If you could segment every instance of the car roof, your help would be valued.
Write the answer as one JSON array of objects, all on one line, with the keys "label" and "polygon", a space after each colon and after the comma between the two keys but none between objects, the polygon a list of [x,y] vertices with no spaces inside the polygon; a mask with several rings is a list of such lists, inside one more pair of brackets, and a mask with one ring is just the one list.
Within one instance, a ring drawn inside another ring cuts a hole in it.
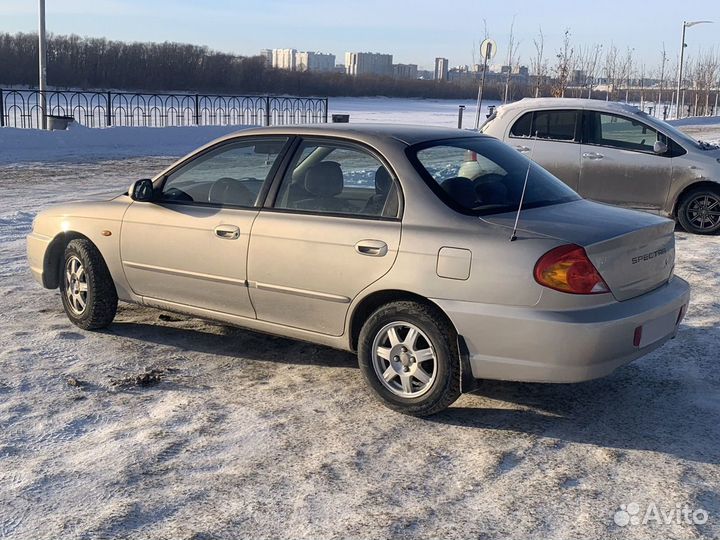
[{"label": "car roof", "polygon": [[520,100],[500,107],[501,111],[520,110],[528,110],[554,108],[566,108],[587,109],[634,114],[641,112],[637,107],[626,103],[582,98],[524,98]]},{"label": "car roof", "polygon": [[467,137],[484,136],[475,131],[435,126],[370,123],[323,123],[321,124],[293,125],[249,128],[234,132],[223,138],[233,138],[238,136],[267,135],[331,136],[353,139],[371,144],[394,141],[409,145],[435,140]]}]

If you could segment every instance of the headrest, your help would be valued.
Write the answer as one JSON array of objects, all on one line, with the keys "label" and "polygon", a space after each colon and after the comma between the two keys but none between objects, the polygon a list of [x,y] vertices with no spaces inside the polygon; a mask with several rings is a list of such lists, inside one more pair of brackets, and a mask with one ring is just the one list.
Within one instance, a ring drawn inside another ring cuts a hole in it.
[{"label": "headrest", "polygon": [[331,161],[325,161],[317,164],[308,169],[305,178],[305,189],[311,194],[318,197],[332,197],[341,193],[343,189],[343,175],[341,167],[339,163]]},{"label": "headrest", "polygon": [[219,179],[212,184],[208,193],[208,202],[213,203],[238,205],[245,206],[249,206],[253,204],[255,198],[251,191],[239,180],[228,177],[224,177]]},{"label": "headrest", "polygon": [[455,177],[444,180],[441,185],[451,198],[461,205],[468,208],[473,206],[477,200],[477,194],[471,180],[461,177]]},{"label": "headrest", "polygon": [[377,170],[375,174],[375,188],[376,194],[381,195],[388,193],[392,184],[392,180],[390,174],[384,166],[380,166]]}]

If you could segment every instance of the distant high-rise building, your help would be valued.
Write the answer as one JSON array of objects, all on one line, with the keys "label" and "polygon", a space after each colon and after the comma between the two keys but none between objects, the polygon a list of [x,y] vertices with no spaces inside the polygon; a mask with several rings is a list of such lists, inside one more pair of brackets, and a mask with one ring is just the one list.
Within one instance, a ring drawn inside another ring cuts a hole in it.
[{"label": "distant high-rise building", "polygon": [[313,71],[330,72],[334,70],[336,57],[332,54],[321,53],[309,51],[307,52],[298,52],[296,55],[296,69],[299,71]]},{"label": "distant high-rise building", "polygon": [[418,79],[418,66],[415,64],[393,64],[393,77],[400,79]]},{"label": "distant high-rise building", "polygon": [[296,70],[296,58],[297,50],[292,48],[285,49],[272,49],[272,67],[280,69],[292,70]]},{"label": "distant high-rise building", "polygon": [[437,57],[435,60],[435,80],[448,80],[449,62],[447,58]]},{"label": "distant high-rise building", "polygon": [[392,76],[393,72],[392,55],[390,54],[359,52],[345,52],[345,59],[346,73],[353,76],[370,74]]},{"label": "distant high-rise building", "polygon": [[266,66],[272,66],[273,60],[273,53],[272,49],[261,49],[259,55],[259,56],[263,58],[264,61]]}]

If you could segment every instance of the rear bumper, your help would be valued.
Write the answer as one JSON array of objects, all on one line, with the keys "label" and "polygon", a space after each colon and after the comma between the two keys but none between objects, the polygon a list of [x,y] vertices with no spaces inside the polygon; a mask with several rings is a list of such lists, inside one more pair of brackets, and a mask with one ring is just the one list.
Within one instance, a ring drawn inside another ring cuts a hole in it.
[{"label": "rear bumper", "polygon": [[[458,301],[434,300],[450,318],[467,345],[472,373],[475,378],[558,383],[577,382],[601,377],[657,348],[674,336],[677,330],[677,318],[689,302],[690,289],[688,283],[674,276],[666,285],[636,298],[582,310],[547,311],[529,307],[509,307]],[[645,337],[640,346],[634,346],[636,328],[640,326],[646,327]],[[660,322],[661,331],[656,330]]]},{"label": "rear bumper", "polygon": [[46,252],[52,239],[49,237],[33,232],[26,237],[27,245],[27,254],[29,266],[34,279],[43,286],[46,286],[44,279],[44,264]]}]

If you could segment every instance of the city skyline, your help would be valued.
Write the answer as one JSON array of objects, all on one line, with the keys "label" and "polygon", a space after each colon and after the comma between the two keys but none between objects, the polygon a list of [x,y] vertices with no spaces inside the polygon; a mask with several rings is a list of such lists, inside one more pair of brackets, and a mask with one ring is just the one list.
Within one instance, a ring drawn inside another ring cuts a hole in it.
[{"label": "city skyline", "polygon": [[[540,11],[535,3],[520,1],[509,7],[463,0],[452,0],[441,5],[427,1],[386,3],[376,0],[333,2],[329,0],[310,0],[300,3],[288,0],[244,1],[241,9],[228,0],[217,0],[199,7],[188,0],[153,0],[142,2],[138,0],[47,0],[48,31],[57,34],[74,34],[130,41],[173,41],[205,45],[216,50],[249,56],[268,48],[294,48],[304,51],[318,51],[334,54],[339,61],[347,51],[388,52],[397,64],[416,64],[420,70],[433,70],[435,57],[448,57],[450,66],[471,65],[477,62],[477,45],[484,36],[484,20],[490,36],[499,44],[495,64],[505,64],[512,21],[520,62],[527,65],[534,52],[533,42],[542,26],[547,56],[553,56],[560,47],[565,29],[569,27],[574,45],[615,44],[619,49],[632,48],[638,62],[658,66],[663,43],[671,63],[678,56],[682,16],[676,15],[677,5],[665,0],[654,3],[652,8],[613,1],[605,3],[603,9],[589,11],[587,6],[566,0],[548,2]],[[37,3],[27,0],[4,0],[0,32],[35,32],[37,24]],[[719,31],[712,25],[701,25],[690,30],[686,39],[688,56],[720,46]],[[683,4],[684,19],[716,19],[720,25],[720,13],[712,2],[703,0]]]}]

